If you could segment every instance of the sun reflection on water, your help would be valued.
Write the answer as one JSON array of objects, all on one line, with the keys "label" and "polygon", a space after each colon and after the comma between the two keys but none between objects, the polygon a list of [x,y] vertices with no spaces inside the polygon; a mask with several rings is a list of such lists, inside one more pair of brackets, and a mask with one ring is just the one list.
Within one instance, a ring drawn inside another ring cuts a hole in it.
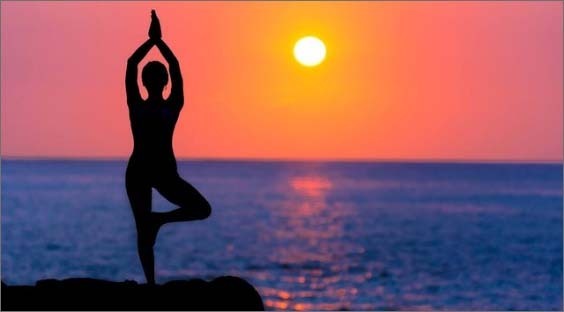
[{"label": "sun reflection on water", "polygon": [[[265,298],[266,309],[283,310],[331,310],[348,308],[359,291],[354,287],[341,287],[359,279],[356,275],[347,277],[348,266],[339,265],[351,254],[362,254],[364,249],[354,244],[344,243],[342,239],[345,233],[344,216],[350,215],[354,209],[345,203],[328,200],[334,185],[329,178],[319,173],[292,177],[287,180],[288,198],[280,203],[280,208],[277,212],[278,228],[275,233],[277,239],[284,242],[270,257],[271,262],[278,263],[281,272],[277,288],[260,288],[261,293]],[[322,298],[329,296],[333,302],[321,299],[319,304],[304,302],[309,298]],[[367,272],[361,272],[359,276],[363,278]],[[301,286],[296,290],[296,282]]]},{"label": "sun reflection on water", "polygon": [[291,179],[290,183],[293,189],[297,192],[304,195],[312,197],[322,197],[326,192],[332,188],[332,183],[326,178],[319,176],[309,176],[305,177],[298,177]]}]

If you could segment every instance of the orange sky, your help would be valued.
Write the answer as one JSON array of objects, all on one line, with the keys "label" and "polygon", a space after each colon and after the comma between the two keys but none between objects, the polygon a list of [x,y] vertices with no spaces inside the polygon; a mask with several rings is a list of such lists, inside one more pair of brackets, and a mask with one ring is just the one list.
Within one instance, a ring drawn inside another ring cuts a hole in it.
[{"label": "orange sky", "polygon": [[[70,2],[5,2],[1,2],[1,147],[3,156],[59,157],[127,157],[132,148],[124,86],[125,60],[147,36],[151,8],[155,8],[161,20],[164,38],[180,60],[183,73],[186,102],[175,131],[174,146],[178,158],[421,159],[503,160],[562,160],[563,140],[563,32],[562,2],[404,2],[200,2]],[[317,35],[327,45],[327,58],[319,67],[308,68],[299,65],[292,56],[293,43],[304,35]],[[152,52],[150,58],[160,57]]]}]

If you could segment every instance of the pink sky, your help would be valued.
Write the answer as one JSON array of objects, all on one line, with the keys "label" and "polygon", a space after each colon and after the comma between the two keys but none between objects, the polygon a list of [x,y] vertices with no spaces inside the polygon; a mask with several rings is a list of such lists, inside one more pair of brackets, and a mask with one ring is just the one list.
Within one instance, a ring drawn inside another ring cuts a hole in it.
[{"label": "pink sky", "polygon": [[[237,2],[233,3],[217,2],[1,2],[1,156],[36,157],[127,157],[132,148],[124,86],[125,61],[137,46],[146,39],[150,9],[156,8],[161,20],[164,37],[180,60],[184,78],[186,102],[175,132],[174,147],[178,158],[403,159],[428,159],[561,161],[563,153],[563,30],[562,2],[426,2]],[[326,61],[316,68],[303,68],[293,59],[292,48],[296,40],[307,34],[316,35],[327,43]]]}]

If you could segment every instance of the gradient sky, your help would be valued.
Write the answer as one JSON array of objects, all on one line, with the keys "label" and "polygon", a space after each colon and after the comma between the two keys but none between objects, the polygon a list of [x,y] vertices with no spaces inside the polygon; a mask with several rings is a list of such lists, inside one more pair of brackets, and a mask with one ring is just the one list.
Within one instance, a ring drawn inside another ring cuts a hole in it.
[{"label": "gradient sky", "polygon": [[[329,2],[234,2],[108,2],[3,2],[1,6],[1,151],[3,156],[58,157],[127,157],[132,149],[124,85],[126,59],[147,37],[151,9],[155,8],[161,20],[163,37],[179,58],[183,72],[186,102],[175,131],[174,146],[177,157],[217,158],[431,159],[486,160],[562,160],[563,142],[563,6],[562,2]],[[292,56],[293,44],[303,35],[317,35],[327,45],[327,58],[319,67],[309,68],[299,65]],[[156,52],[150,52],[149,59],[160,58]]]}]

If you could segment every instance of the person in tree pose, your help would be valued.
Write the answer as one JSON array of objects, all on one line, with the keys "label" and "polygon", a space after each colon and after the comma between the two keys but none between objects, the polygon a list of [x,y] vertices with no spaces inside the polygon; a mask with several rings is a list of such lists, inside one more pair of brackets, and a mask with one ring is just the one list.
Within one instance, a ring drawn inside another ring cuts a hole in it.
[{"label": "person in tree pose", "polygon": [[[155,284],[154,263],[154,254],[153,249],[159,229],[162,225],[173,222],[207,219],[211,213],[210,204],[195,188],[179,176],[172,143],[174,129],[184,102],[182,77],[178,60],[162,38],[160,24],[154,9],[151,14],[152,19],[149,31],[149,39],[140,46],[128,60],[125,80],[130,122],[134,142],[134,146],[126,171],[126,189],[136,222],[138,252],[148,284]],[[171,85],[170,97],[163,99],[163,90],[169,81],[166,66],[157,61],[151,61],[142,69],[142,81],[149,95],[146,100],[141,97],[137,83],[138,65],[153,46],[157,47],[169,65]],[[152,188],[156,189],[165,199],[178,206],[175,210],[164,212],[152,212]]]}]

